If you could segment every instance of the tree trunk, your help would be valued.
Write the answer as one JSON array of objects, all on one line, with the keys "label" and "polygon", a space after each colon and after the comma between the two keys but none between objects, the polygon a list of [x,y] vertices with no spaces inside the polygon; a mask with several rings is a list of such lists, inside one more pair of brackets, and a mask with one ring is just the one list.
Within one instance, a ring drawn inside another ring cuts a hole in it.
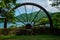
[{"label": "tree trunk", "polygon": [[4,25],[3,34],[6,35],[8,34],[7,23],[7,18],[5,18],[4,23]]},{"label": "tree trunk", "polygon": [[4,29],[8,28],[7,27],[7,18],[5,18],[4,23]]}]

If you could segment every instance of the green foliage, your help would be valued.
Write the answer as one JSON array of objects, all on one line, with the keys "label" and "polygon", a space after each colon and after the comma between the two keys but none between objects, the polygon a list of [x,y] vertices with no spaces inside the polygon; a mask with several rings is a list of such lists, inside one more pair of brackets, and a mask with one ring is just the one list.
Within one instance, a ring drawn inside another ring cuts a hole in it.
[{"label": "green foliage", "polygon": [[[1,15],[0,16],[5,17],[5,19],[6,19],[4,23],[5,23],[4,27],[7,27],[7,22],[15,22],[14,11],[13,10],[11,11],[9,10],[13,9],[14,6],[16,6],[16,0],[1,0],[0,4],[1,2],[0,7],[0,11]],[[10,11],[10,12],[9,13],[9,11]]]},{"label": "green foliage", "polygon": [[11,28],[10,29],[18,28],[17,27],[13,25],[9,27]]},{"label": "green foliage", "polygon": [[41,18],[40,24],[45,24],[49,22],[49,19],[47,18],[43,18],[42,20]]},{"label": "green foliage", "polygon": [[60,0],[53,0],[52,4],[50,5],[54,7],[55,7],[60,10]]},{"label": "green foliage", "polygon": [[3,22],[5,20],[1,19],[0,18],[0,22]]},{"label": "green foliage", "polygon": [[55,12],[57,13],[54,13],[52,17],[54,25],[55,26],[59,27],[60,25],[60,12]]},{"label": "green foliage", "polygon": [[[0,2],[1,4],[0,5],[1,7],[0,7],[1,13],[3,13],[5,15],[5,17],[7,17],[8,19],[11,19],[12,18],[13,19],[14,16],[14,11],[9,12],[9,10],[13,8],[13,4],[14,6],[17,6],[15,5],[16,4],[16,0],[1,0],[1,2]],[[3,13],[3,12],[5,12]],[[5,13],[5,14],[4,13]]]}]

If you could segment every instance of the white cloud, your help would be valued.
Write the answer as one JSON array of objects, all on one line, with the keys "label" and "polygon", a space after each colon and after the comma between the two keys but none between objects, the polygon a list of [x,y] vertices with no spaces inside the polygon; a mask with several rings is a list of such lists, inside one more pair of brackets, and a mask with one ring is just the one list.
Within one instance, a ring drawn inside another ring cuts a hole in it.
[{"label": "white cloud", "polygon": [[50,0],[46,1],[49,3],[47,4],[52,4],[52,1],[48,1]]},{"label": "white cloud", "polygon": [[[17,3],[21,3],[30,2],[38,4],[45,8],[47,11],[54,12],[59,11],[59,10],[49,5],[51,3],[53,3],[47,0],[20,0],[22,1],[18,0]],[[30,8],[30,7],[29,6],[29,8]]]}]

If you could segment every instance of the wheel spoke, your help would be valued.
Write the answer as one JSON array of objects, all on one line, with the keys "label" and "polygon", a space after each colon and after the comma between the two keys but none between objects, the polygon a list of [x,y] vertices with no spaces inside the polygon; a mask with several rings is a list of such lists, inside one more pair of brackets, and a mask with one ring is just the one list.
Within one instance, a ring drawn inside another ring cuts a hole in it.
[{"label": "wheel spoke", "polygon": [[31,24],[35,19],[41,10],[41,8],[34,17],[32,21],[31,20]]},{"label": "wheel spoke", "polygon": [[25,25],[25,23],[21,21],[21,20],[16,17],[16,19]]},{"label": "wheel spoke", "polygon": [[34,7],[32,5],[32,9],[30,15],[30,22],[31,20],[33,9]]},{"label": "wheel spoke", "polygon": [[24,7],[25,8],[26,18],[26,22],[28,22],[28,17],[26,8],[26,4]]},{"label": "wheel spoke", "polygon": [[40,19],[36,21],[39,22],[39,24],[35,25],[36,26],[40,25],[40,23],[39,21],[46,15],[40,14],[42,17],[38,18]]},{"label": "wheel spoke", "polygon": [[43,14],[41,18],[40,17],[38,21],[37,19],[38,23],[40,20],[41,19],[45,16]]},{"label": "wheel spoke", "polygon": [[[21,18],[25,23],[25,21],[24,16],[21,15]],[[18,12],[20,13],[19,9]],[[23,18],[24,19],[22,19],[22,18]]]}]

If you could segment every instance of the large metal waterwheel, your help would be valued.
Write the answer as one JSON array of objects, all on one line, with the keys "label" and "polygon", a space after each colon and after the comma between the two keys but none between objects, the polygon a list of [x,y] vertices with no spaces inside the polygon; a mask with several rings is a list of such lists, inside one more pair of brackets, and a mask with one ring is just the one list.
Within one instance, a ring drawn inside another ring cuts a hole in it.
[{"label": "large metal waterwheel", "polygon": [[41,22],[40,24],[41,21],[39,21],[45,18],[48,18],[48,22],[44,23],[47,24],[49,24],[51,29],[53,27],[52,20],[48,12],[41,6],[37,4],[33,3],[23,3],[19,5],[12,9],[15,11],[15,16],[18,21],[22,23],[22,24],[19,25],[23,25],[27,28],[31,28],[35,26],[41,26]]}]

